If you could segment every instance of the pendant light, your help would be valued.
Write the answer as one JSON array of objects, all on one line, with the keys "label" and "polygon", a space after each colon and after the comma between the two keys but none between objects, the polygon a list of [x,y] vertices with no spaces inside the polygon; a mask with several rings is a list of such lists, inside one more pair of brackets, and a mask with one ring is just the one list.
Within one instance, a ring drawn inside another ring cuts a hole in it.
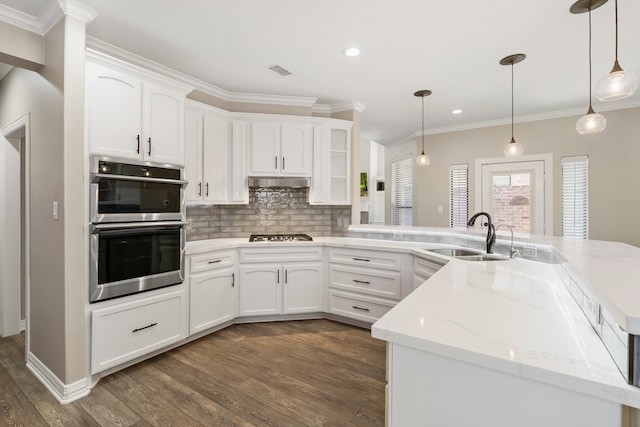
[{"label": "pendant light", "polygon": [[591,69],[591,11],[605,4],[609,0],[577,0],[570,8],[570,13],[577,14],[588,12],[589,20],[589,107],[587,113],[578,120],[576,126],[578,133],[583,134],[589,134],[598,133],[604,130],[606,126],[606,118],[594,111],[592,106]]},{"label": "pendant light", "polygon": [[610,101],[622,99],[629,97],[636,91],[639,83],[632,72],[623,70],[618,61],[618,0],[615,0],[615,61],[612,69],[609,74],[603,77],[598,83],[596,87],[596,94],[598,99],[602,101]]},{"label": "pendant light", "polygon": [[514,136],[514,72],[513,68],[514,64],[521,62],[526,58],[526,54],[512,54],[500,60],[501,65],[511,65],[511,141],[504,148],[504,155],[507,157],[514,157],[521,156],[523,152],[523,146],[515,141]]},{"label": "pendant light", "polygon": [[420,90],[416,92],[415,91],[414,96],[422,98],[422,151],[420,155],[416,159],[417,165],[421,166],[425,166],[430,164],[430,160],[429,155],[425,154],[424,147],[424,135],[425,131],[424,126],[424,98],[432,94],[432,90]]}]

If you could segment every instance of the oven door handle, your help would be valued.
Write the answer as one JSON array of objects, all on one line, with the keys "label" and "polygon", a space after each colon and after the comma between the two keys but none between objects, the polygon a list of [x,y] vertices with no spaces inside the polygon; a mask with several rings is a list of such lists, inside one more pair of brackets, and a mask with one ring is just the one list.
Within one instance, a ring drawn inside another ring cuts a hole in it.
[{"label": "oven door handle", "polygon": [[91,224],[91,233],[94,234],[98,233],[101,231],[119,229],[127,229],[140,228],[155,227],[178,226],[184,226],[189,223],[186,221],[156,221],[154,222],[140,222],[118,223],[107,223]]},{"label": "oven door handle", "polygon": [[116,175],[96,173],[92,173],[92,183],[97,183],[103,180],[113,180],[134,181],[138,182],[161,183],[171,184],[185,186],[189,183],[185,180],[181,180],[162,178],[143,177],[122,175]]}]

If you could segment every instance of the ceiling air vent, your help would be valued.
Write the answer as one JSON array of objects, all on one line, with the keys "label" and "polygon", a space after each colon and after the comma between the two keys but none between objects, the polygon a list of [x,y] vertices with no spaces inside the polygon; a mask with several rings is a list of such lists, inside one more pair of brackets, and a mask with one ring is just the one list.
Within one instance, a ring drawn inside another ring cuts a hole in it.
[{"label": "ceiling air vent", "polygon": [[291,72],[280,65],[276,64],[271,66],[267,68],[282,77],[284,77],[292,74],[292,72]]}]

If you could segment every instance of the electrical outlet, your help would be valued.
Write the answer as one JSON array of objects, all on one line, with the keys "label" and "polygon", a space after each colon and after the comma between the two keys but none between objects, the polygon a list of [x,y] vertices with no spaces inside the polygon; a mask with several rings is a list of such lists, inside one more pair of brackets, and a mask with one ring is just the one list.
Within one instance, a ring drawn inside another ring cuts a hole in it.
[{"label": "electrical outlet", "polygon": [[403,238],[403,234],[399,232],[393,232],[393,239],[396,240],[402,240]]},{"label": "electrical outlet", "polygon": [[188,230],[192,230],[192,219],[187,219],[186,229]]}]

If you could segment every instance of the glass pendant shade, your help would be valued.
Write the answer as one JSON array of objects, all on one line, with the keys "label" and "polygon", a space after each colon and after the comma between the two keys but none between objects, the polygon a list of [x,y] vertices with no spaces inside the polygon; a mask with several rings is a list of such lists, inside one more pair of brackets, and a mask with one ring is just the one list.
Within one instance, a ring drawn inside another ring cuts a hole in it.
[{"label": "glass pendant shade", "polygon": [[576,128],[579,134],[592,134],[602,132],[606,127],[607,121],[605,117],[597,113],[590,107],[589,111],[577,121]]},{"label": "glass pendant shade", "polygon": [[513,138],[510,143],[507,144],[504,148],[504,155],[507,157],[517,157],[522,155],[523,151],[523,146],[515,141]]},{"label": "glass pendant shade", "polygon": [[424,151],[416,158],[416,162],[418,166],[425,166],[430,164],[430,158],[426,153],[425,155]]},{"label": "glass pendant shade", "polygon": [[616,61],[616,64],[610,73],[601,79],[596,86],[596,94],[598,99],[602,101],[613,101],[626,98],[632,95],[638,88],[638,82],[633,73],[632,72],[623,70]]}]

